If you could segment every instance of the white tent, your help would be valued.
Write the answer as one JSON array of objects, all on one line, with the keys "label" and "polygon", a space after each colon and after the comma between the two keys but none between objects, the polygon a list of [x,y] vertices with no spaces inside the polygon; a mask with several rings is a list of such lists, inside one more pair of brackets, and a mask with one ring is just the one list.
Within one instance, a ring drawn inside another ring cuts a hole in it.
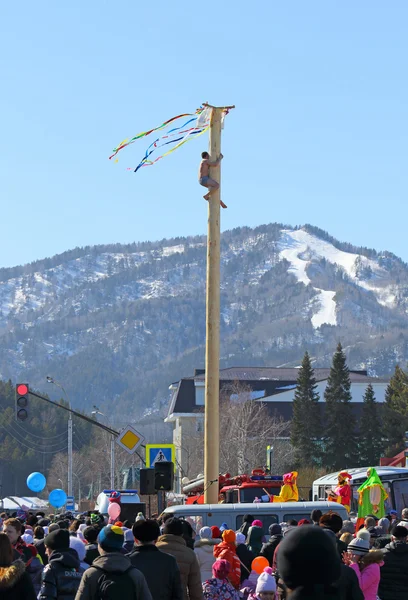
[{"label": "white tent", "polygon": [[35,497],[25,497],[7,496],[0,500],[0,510],[9,510],[14,511],[20,509],[38,510],[48,508],[48,502],[39,498]]}]

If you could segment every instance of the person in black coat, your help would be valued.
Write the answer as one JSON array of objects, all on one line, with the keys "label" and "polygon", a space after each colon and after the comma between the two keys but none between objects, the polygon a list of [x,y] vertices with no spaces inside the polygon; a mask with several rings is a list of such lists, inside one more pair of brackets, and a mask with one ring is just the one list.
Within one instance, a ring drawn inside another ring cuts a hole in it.
[{"label": "person in black coat", "polygon": [[169,554],[160,551],[155,545],[157,540],[160,535],[160,527],[156,521],[148,519],[149,520],[139,520],[133,526],[132,530],[135,541],[135,545],[132,551],[127,555],[133,566],[143,573],[152,596],[153,600],[183,600],[183,592],[181,582],[180,572],[175,558]]},{"label": "person in black coat", "polygon": [[269,525],[269,531],[270,537],[269,541],[263,544],[260,554],[260,556],[264,556],[268,561],[271,568],[273,564],[274,553],[279,543],[283,540],[282,530],[281,526],[276,523]]},{"label": "person in black coat", "polygon": [[240,532],[236,532],[236,553],[240,561],[241,565],[241,583],[248,578],[251,572],[251,568],[252,562],[255,558],[255,554],[249,549],[245,543],[246,539],[244,534]]},{"label": "person in black coat", "polygon": [[408,546],[407,542],[408,530],[405,526],[396,526],[393,532],[392,538],[392,542],[385,547],[383,560],[384,564],[381,568],[381,576],[378,593],[381,600],[406,600],[408,597]]},{"label": "person in black coat", "polygon": [[46,553],[44,538],[44,530],[42,526],[37,526],[34,530],[34,544],[42,560],[44,566],[48,565],[48,557]]},{"label": "person in black coat", "polygon": [[36,594],[30,576],[26,571],[24,563],[20,558],[13,562],[13,549],[9,540],[6,534],[0,532],[0,596],[1,600],[36,600]]},{"label": "person in black coat", "polygon": [[55,598],[62,598],[65,600],[74,600],[84,571],[80,564],[77,552],[69,547],[70,537],[68,530],[64,529],[59,529],[54,531],[45,538],[45,544],[49,558],[48,564],[43,570],[41,588],[38,596],[38,600],[55,600]]},{"label": "person in black coat", "polygon": [[243,522],[239,529],[239,532],[242,533],[247,537],[248,533],[248,531],[254,520],[253,516],[249,514],[245,514],[243,518]]}]

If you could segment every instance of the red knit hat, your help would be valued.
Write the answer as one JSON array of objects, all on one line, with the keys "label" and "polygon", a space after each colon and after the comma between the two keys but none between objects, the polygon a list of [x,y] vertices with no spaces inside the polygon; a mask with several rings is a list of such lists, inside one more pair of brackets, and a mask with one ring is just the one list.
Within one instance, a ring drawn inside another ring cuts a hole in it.
[{"label": "red knit hat", "polygon": [[212,535],[212,539],[217,539],[222,537],[222,534],[218,526],[211,526]]},{"label": "red knit hat", "polygon": [[298,522],[298,526],[309,525],[311,524],[309,520],[305,518],[303,519],[302,519]]}]

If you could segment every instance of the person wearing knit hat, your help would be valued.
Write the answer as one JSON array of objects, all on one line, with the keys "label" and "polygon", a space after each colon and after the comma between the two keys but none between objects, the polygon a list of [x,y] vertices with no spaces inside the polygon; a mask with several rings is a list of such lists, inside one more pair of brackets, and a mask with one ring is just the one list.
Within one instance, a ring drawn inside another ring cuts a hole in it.
[{"label": "person wearing knit hat", "polygon": [[212,569],[212,573],[213,577],[206,580],[203,584],[203,595],[205,599],[211,600],[216,598],[218,600],[239,600],[239,593],[232,585],[228,579],[228,576],[230,572],[230,564],[227,560],[219,559],[214,562]]},{"label": "person wearing knit hat", "polygon": [[84,571],[85,570],[90,566],[85,562],[86,550],[85,545],[79,538],[72,536],[70,536],[69,547],[76,552],[80,561],[80,564]]},{"label": "person wearing knit hat", "polygon": [[220,531],[223,532],[228,529],[228,526],[226,522],[223,522],[220,527]]},{"label": "person wearing knit hat", "polygon": [[145,518],[142,512],[138,512],[137,514],[136,521],[137,522],[141,520],[145,520]]},{"label": "person wearing knit hat", "polygon": [[273,565],[273,560],[275,551],[277,547],[283,538],[282,531],[282,527],[278,523],[274,523],[269,526],[269,531],[270,537],[268,541],[264,543],[261,549],[260,556],[264,556],[268,561],[271,568]]},{"label": "person wearing knit hat", "polygon": [[238,589],[241,579],[241,567],[239,559],[236,552],[236,535],[234,531],[226,529],[222,535],[222,542],[214,547],[213,554],[216,559],[224,559],[228,561],[231,568],[228,577],[229,580],[236,590]]},{"label": "person wearing knit hat", "polygon": [[236,533],[236,553],[241,564],[241,584],[248,576],[251,572],[251,566],[252,562],[255,557],[253,553],[249,550],[246,544],[246,540],[245,536],[242,532],[238,531]]},{"label": "person wearing knit hat", "polygon": [[300,520],[299,519],[298,526],[309,525],[311,524],[309,520],[305,518]]},{"label": "person wearing knit hat", "polygon": [[270,567],[266,567],[263,572],[259,576],[256,586],[256,591],[255,598],[262,600],[274,600],[276,591],[276,581],[272,574],[272,570]]},{"label": "person wearing knit hat", "polygon": [[37,598],[74,598],[79,588],[80,583],[84,570],[81,566],[77,553],[70,549],[70,536],[68,530],[58,528],[47,535],[44,540],[47,554],[49,559],[48,564],[43,570],[41,588]]},{"label": "person wearing knit hat", "polygon": [[200,568],[201,576],[201,580],[203,583],[212,577],[212,566],[215,560],[213,553],[214,546],[218,544],[217,540],[212,539],[212,532],[210,527],[202,527],[199,532],[200,539],[195,541],[194,545],[194,549]]},{"label": "person wearing knit hat", "polygon": [[106,552],[120,552],[124,542],[124,536],[123,532],[121,528],[115,525],[108,525],[103,528],[100,532],[98,538],[98,545]]},{"label": "person wearing knit hat", "polygon": [[337,590],[333,589],[334,584],[338,581],[341,575],[341,563],[337,554],[335,545],[332,540],[322,529],[312,526],[297,527],[289,536],[284,538],[279,547],[278,560],[278,571],[290,593],[290,600],[331,600],[338,597]]},{"label": "person wearing knit hat", "polygon": [[378,590],[381,577],[380,567],[383,566],[383,551],[379,550],[370,550],[370,545],[369,541],[359,538],[355,538],[348,546],[348,551],[343,560],[355,573],[359,582],[359,585],[364,595],[364,600],[376,600],[378,596]]},{"label": "person wearing knit hat", "polygon": [[347,550],[352,556],[362,556],[368,553],[370,549],[370,544],[367,540],[360,538],[356,538],[348,545]]},{"label": "person wearing knit hat", "polygon": [[212,539],[216,539],[218,540],[217,543],[221,543],[220,542],[222,538],[222,533],[219,528],[218,526],[211,526],[210,528],[212,532]]},{"label": "person wearing knit hat", "polygon": [[114,525],[107,525],[99,532],[98,541],[100,556],[95,559],[92,564],[83,574],[75,600],[87,600],[105,597],[116,598],[116,594],[125,594],[121,597],[132,598],[136,600],[152,600],[152,596],[144,576],[137,568],[132,566],[130,559],[121,552],[124,537],[122,529]]},{"label": "person wearing knit hat", "polygon": [[258,520],[254,520],[251,526],[248,531],[247,540],[248,547],[251,552],[256,556],[260,554],[263,544],[267,541],[264,535],[263,530],[263,525],[262,521]]}]

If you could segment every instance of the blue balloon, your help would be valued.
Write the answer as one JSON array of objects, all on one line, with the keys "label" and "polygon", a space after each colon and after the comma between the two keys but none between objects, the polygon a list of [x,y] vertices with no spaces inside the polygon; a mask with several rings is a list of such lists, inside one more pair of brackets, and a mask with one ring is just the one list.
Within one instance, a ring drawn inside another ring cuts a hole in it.
[{"label": "blue balloon", "polygon": [[42,473],[38,472],[32,472],[27,478],[27,486],[31,491],[36,492],[40,492],[45,488],[46,484],[46,479],[44,475]]},{"label": "blue balloon", "polygon": [[67,500],[67,496],[63,489],[55,489],[50,492],[49,497],[49,504],[56,508],[60,508],[66,504]]}]

